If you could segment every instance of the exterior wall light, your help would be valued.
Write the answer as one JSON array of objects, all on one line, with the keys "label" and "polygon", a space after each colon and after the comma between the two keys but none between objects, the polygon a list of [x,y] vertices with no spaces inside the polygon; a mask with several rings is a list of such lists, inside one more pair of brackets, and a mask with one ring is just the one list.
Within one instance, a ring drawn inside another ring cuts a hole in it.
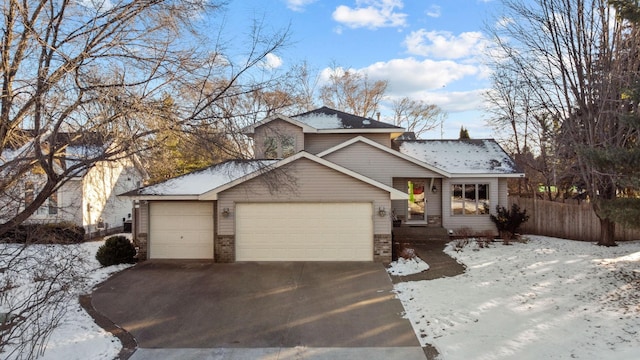
[{"label": "exterior wall light", "polygon": [[431,193],[436,193],[437,191],[437,187],[435,186],[433,186],[431,190],[433,192]]},{"label": "exterior wall light", "polygon": [[230,213],[230,212],[229,208],[223,208],[222,212],[222,216],[226,218],[227,217],[229,217]]},{"label": "exterior wall light", "polygon": [[378,215],[381,217],[385,217],[387,213],[386,212],[385,208],[383,207],[379,207],[378,211]]}]

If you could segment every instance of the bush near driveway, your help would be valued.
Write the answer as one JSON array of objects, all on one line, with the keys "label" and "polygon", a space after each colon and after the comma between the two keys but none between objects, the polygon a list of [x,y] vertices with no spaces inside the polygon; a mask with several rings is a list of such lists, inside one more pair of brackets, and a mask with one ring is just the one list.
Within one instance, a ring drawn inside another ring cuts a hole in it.
[{"label": "bush near driveway", "polygon": [[129,239],[124,236],[114,236],[107,239],[103,245],[99,247],[96,254],[96,258],[102,266],[108,266],[135,262],[134,256],[136,255],[136,249]]}]

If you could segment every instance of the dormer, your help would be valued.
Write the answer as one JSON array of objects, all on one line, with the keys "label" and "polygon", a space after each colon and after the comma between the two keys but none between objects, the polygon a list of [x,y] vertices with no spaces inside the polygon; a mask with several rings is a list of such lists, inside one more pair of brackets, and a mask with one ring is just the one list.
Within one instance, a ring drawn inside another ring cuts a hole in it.
[{"label": "dormer", "polygon": [[285,116],[277,115],[268,118],[244,129],[243,132],[247,135],[252,136],[254,141],[254,158],[259,159],[279,159],[288,157],[300,151],[304,150],[304,131],[315,131],[311,127]]},{"label": "dormer", "polygon": [[254,158],[259,159],[274,159],[285,158],[303,150],[313,154],[319,153],[357,136],[362,136],[379,143],[387,147],[391,147],[391,141],[405,132],[403,128],[375,120],[346,113],[325,107],[290,117],[279,115],[274,115],[243,129],[243,133],[253,137],[254,143]]}]

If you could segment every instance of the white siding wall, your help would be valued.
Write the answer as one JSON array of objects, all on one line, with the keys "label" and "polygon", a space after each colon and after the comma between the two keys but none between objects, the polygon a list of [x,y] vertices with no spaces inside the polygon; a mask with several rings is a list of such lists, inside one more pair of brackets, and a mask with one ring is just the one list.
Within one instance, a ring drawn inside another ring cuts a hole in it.
[{"label": "white siding wall", "polygon": [[[370,185],[306,159],[301,159],[289,165],[253,179],[223,192],[218,195],[218,235],[233,235],[235,231],[235,203],[240,202],[371,202],[373,209],[374,234],[391,234],[391,222],[389,216],[382,217],[378,216],[378,209],[383,206],[386,211],[390,212],[390,202],[389,193]],[[225,218],[221,214],[223,208],[230,208],[231,215]]]},{"label": "white siding wall", "polygon": [[373,134],[361,134],[355,133],[353,134],[305,134],[305,150],[310,153],[316,154],[333,147],[355,137],[360,136],[366,137],[387,147],[391,147],[391,137],[389,133]]},{"label": "white siding wall", "polygon": [[130,161],[123,160],[115,162],[101,162],[92,167],[84,177],[82,190],[83,196],[83,224],[88,231],[94,232],[98,222],[101,218],[110,228],[115,227],[122,226],[122,218],[129,219],[129,216],[132,212],[132,202],[130,198],[118,197],[117,195],[137,188],[142,183],[142,175],[138,172]]}]

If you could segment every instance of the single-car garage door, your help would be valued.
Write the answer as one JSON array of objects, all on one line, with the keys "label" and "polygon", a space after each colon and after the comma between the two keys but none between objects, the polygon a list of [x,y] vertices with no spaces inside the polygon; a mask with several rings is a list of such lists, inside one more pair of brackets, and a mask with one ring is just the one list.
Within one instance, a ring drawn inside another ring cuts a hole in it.
[{"label": "single-car garage door", "polygon": [[373,261],[373,223],[371,203],[238,203],[236,207],[236,261]]},{"label": "single-car garage door", "polygon": [[213,259],[214,218],[213,213],[213,202],[166,201],[150,203],[150,234],[149,238],[150,258],[161,259]]}]

